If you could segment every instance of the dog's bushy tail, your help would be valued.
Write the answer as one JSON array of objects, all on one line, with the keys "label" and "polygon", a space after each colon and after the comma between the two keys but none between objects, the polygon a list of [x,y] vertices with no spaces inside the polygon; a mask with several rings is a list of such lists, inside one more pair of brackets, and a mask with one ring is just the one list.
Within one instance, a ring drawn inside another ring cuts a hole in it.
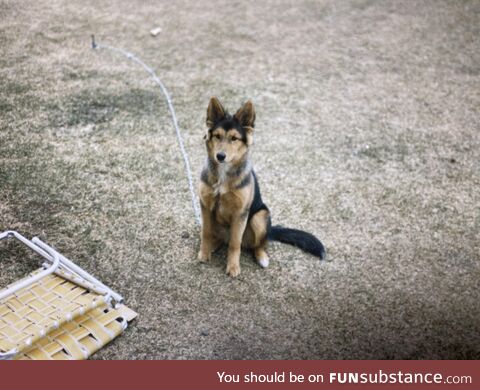
[{"label": "dog's bushy tail", "polygon": [[295,246],[305,251],[322,259],[326,258],[326,252],[323,244],[313,235],[300,230],[287,228],[278,225],[271,227],[268,235],[268,239],[273,241],[277,241]]}]

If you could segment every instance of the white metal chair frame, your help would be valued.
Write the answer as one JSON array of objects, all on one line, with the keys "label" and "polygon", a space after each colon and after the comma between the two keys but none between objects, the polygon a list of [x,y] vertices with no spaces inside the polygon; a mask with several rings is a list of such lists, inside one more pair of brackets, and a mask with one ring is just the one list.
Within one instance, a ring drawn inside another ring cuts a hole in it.
[{"label": "white metal chair frame", "polygon": [[[42,264],[44,270],[11,285],[6,289],[0,292],[0,301],[23,288],[27,287],[48,275],[54,273],[89,290],[104,296],[107,303],[113,308],[117,305],[123,303],[123,297],[112,290],[93,276],[78,266],[35,236],[32,240],[29,240],[17,232],[11,230],[0,233],[0,240],[11,238],[15,238],[27,246],[41,256],[47,261]],[[0,353],[0,360],[10,358],[16,354],[16,349],[5,353]]]}]

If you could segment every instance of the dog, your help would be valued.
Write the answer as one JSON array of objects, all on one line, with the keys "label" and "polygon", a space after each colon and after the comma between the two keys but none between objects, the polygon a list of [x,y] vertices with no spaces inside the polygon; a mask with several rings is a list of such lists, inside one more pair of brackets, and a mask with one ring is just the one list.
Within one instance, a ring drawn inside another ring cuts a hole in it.
[{"label": "dog", "polygon": [[252,102],[248,101],[232,116],[225,109],[216,97],[212,97],[208,105],[206,122],[207,130],[204,137],[207,153],[207,159],[200,176],[199,193],[202,219],[201,238],[201,245],[198,257],[201,262],[210,261],[212,252],[224,243],[228,244],[228,253],[226,273],[232,277],[240,275],[240,261],[241,247],[252,249],[256,260],[263,269],[270,265],[266,249],[267,241],[273,240],[297,246],[305,251],[323,259],[326,253],[323,245],[314,235],[299,230],[286,228],[279,226],[272,226],[268,207],[263,203],[257,178],[250,161],[249,154],[252,145],[256,113]]}]

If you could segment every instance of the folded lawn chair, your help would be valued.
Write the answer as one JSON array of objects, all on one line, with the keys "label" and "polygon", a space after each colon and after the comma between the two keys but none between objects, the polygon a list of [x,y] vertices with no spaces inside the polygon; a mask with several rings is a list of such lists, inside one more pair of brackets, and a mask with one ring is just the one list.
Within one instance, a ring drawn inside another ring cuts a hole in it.
[{"label": "folded lawn chair", "polygon": [[57,360],[86,359],[125,330],[129,321],[136,317],[136,313],[124,305],[122,297],[39,239],[34,237],[31,241],[14,231],[0,232],[0,240],[14,237],[40,255],[46,260],[42,267],[25,278],[13,283],[0,292],[0,359],[53,359]]}]

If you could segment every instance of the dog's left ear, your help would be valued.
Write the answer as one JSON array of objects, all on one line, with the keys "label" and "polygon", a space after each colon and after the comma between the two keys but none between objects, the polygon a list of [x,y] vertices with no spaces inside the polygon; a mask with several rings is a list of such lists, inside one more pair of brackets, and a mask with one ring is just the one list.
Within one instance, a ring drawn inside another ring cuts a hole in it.
[{"label": "dog's left ear", "polygon": [[234,116],[240,123],[243,127],[254,127],[255,117],[256,117],[255,112],[255,110],[253,104],[249,99],[235,114]]},{"label": "dog's left ear", "polygon": [[250,146],[253,142],[253,130],[256,116],[254,107],[252,102],[249,99],[235,114],[234,116],[239,122],[246,132],[246,137],[247,145]]}]

